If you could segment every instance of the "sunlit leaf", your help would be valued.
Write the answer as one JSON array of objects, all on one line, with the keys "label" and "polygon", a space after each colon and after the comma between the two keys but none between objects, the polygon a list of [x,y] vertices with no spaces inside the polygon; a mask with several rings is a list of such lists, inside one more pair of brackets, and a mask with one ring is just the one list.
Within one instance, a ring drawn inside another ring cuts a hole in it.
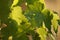
[{"label": "sunlit leaf", "polygon": [[53,14],[52,25],[56,33],[57,33],[58,25],[59,16],[57,14]]},{"label": "sunlit leaf", "polygon": [[24,20],[24,21],[28,21],[22,13],[21,7],[17,6],[16,8],[15,6],[10,14],[10,18],[14,20],[19,24]]},{"label": "sunlit leaf", "polygon": [[40,2],[44,4],[45,3],[44,0],[39,0]]},{"label": "sunlit leaf", "polygon": [[16,5],[18,5],[16,4],[20,1],[18,0],[14,0],[12,6],[11,7],[12,7]]},{"label": "sunlit leaf", "polygon": [[40,40],[46,40],[46,37],[47,33],[45,29],[43,28],[38,28],[37,30],[37,34],[38,33],[40,38],[42,39]]}]

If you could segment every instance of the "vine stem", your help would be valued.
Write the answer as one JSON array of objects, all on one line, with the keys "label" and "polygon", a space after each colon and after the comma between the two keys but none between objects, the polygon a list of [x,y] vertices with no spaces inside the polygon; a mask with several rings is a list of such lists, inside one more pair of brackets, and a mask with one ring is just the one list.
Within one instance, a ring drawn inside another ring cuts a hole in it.
[{"label": "vine stem", "polygon": [[28,40],[33,40],[32,35],[28,35],[26,36],[30,39]]}]

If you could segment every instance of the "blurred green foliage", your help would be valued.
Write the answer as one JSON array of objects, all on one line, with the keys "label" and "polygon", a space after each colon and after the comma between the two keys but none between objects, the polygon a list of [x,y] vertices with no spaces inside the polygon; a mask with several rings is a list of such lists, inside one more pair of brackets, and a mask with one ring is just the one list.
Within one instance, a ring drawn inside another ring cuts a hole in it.
[{"label": "blurred green foliage", "polygon": [[[2,40],[8,40],[9,36],[12,36],[13,37],[13,40],[29,40],[29,37],[27,37],[32,35],[32,38],[33,40],[46,40],[46,38],[48,34],[54,35],[52,34],[51,27],[53,27],[54,31],[57,34],[57,30],[58,30],[58,24],[60,24],[60,21],[58,21],[59,20],[59,16],[54,12],[45,8],[45,4],[44,1],[40,1],[40,0],[0,0],[0,20],[2,21],[0,23],[1,23],[1,25],[0,26],[3,28],[1,29],[1,34],[2,34]],[[3,26],[1,26],[3,22],[5,24],[7,25],[7,27],[3,27]],[[29,35],[27,36],[27,35]],[[24,10],[23,10],[24,9]]]}]

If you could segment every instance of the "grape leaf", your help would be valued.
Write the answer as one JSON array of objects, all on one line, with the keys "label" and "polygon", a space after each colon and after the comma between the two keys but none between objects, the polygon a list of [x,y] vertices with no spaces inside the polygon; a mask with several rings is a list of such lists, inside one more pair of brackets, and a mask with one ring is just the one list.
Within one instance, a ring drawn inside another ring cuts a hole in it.
[{"label": "grape leaf", "polygon": [[44,4],[43,4],[39,2],[35,2],[32,4],[28,5],[28,8],[31,10],[38,11],[42,11],[44,8]]},{"label": "grape leaf", "polygon": [[33,4],[35,2],[40,0],[27,0],[25,1],[29,4]]},{"label": "grape leaf", "polygon": [[27,11],[25,15],[31,24],[32,27],[40,27],[42,24],[43,19],[43,15],[39,12],[33,11],[29,11],[28,13]]}]

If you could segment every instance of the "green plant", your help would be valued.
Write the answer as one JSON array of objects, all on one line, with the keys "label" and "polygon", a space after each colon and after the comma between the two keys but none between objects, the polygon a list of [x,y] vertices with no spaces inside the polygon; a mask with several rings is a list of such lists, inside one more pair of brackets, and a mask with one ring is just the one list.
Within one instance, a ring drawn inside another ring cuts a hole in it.
[{"label": "green plant", "polygon": [[53,35],[52,30],[51,32],[51,27],[53,27],[55,33],[57,34],[58,24],[59,17],[56,13],[52,11],[47,9],[46,7],[45,9],[45,3],[43,1],[39,0],[1,0],[0,3],[1,7],[0,5],[0,27],[1,31],[0,29],[1,33],[0,32],[2,40],[8,40],[9,37],[12,36],[12,40],[29,40],[29,36],[31,36],[32,40],[46,40],[47,35],[49,35],[51,39],[52,40],[54,36]]}]

